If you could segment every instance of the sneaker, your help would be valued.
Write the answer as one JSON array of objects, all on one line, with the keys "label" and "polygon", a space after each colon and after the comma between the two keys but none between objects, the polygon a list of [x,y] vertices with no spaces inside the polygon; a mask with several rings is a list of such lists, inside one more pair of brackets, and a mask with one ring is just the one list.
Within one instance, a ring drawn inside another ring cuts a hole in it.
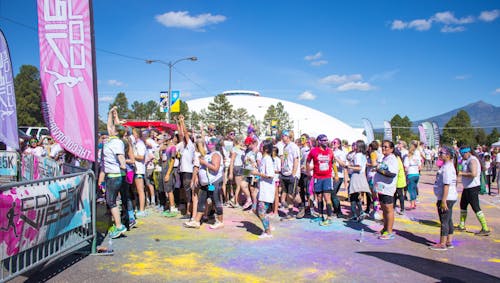
[{"label": "sneaker", "polygon": [[449,249],[453,249],[454,247],[455,246],[451,243],[446,243],[446,247]]},{"label": "sneaker", "polygon": [[266,239],[273,238],[273,235],[272,234],[268,234],[264,232],[265,233],[263,233],[257,237],[260,239]]},{"label": "sneaker", "polygon": [[383,234],[378,237],[378,239],[383,240],[391,240],[395,239],[395,235],[392,233],[384,232]]},{"label": "sneaker", "polygon": [[216,221],[214,224],[210,225],[209,226],[210,229],[217,229],[222,228],[224,227],[224,223],[222,222]]},{"label": "sneaker", "polygon": [[186,213],[186,214],[183,215],[179,218],[185,220],[190,220],[191,219],[191,215]]},{"label": "sneaker", "polygon": [[358,216],[355,216],[351,217],[347,220],[352,221],[359,221],[360,218],[356,217]]},{"label": "sneaker", "polygon": [[429,249],[436,251],[447,251],[447,249],[448,249],[446,245],[436,244],[429,247]]},{"label": "sneaker", "polygon": [[405,210],[401,210],[399,211],[398,212],[399,215],[404,215],[405,214]]},{"label": "sneaker", "polygon": [[137,219],[146,217],[148,216],[147,212],[143,211],[140,211],[136,212],[136,217]]},{"label": "sneaker", "polygon": [[137,223],[135,219],[131,219],[130,221],[129,219],[129,227],[127,228],[131,229],[136,226]]},{"label": "sneaker", "polygon": [[119,228],[113,229],[115,230],[111,231],[109,235],[111,239],[115,239],[119,237],[127,231],[127,227],[126,229],[125,225],[121,225],[121,227]]},{"label": "sneaker", "polygon": [[321,215],[318,213],[313,209],[311,209],[311,217],[316,218],[320,217]]},{"label": "sneaker", "polygon": [[376,236],[380,236],[384,234],[385,232],[385,231],[383,228],[381,231],[377,231],[375,234]]},{"label": "sneaker", "polygon": [[364,212],[363,211],[359,217],[360,221],[361,220],[365,219],[369,217],[369,213]]},{"label": "sneaker", "polygon": [[184,227],[189,228],[199,229],[201,225],[200,224],[199,222],[195,221],[188,221],[190,222],[185,222],[183,225]]},{"label": "sneaker", "polygon": [[337,213],[336,216],[338,219],[341,219],[346,217],[346,215],[342,213]]},{"label": "sneaker", "polygon": [[164,211],[162,214],[163,216],[168,217],[174,217],[178,215],[179,213],[178,209],[176,208],[172,208],[168,211]]},{"label": "sneaker", "polygon": [[291,220],[295,219],[294,215],[290,214],[289,214],[285,215],[285,216],[280,219],[282,220]]},{"label": "sneaker", "polygon": [[459,225],[454,229],[461,232],[465,232],[466,230],[465,226],[461,226]]},{"label": "sneaker", "polygon": [[327,219],[325,220],[320,222],[319,225],[322,226],[327,226],[332,224],[333,223],[331,219]]},{"label": "sneaker", "polygon": [[245,210],[252,206],[252,201],[247,201],[242,207],[243,210]]},{"label": "sneaker", "polygon": [[490,235],[490,231],[488,230],[481,229],[480,231],[475,233],[476,236],[488,236]]},{"label": "sneaker", "polygon": [[296,218],[299,219],[303,218],[305,215],[305,208],[303,207],[301,207],[299,212],[297,213]]}]

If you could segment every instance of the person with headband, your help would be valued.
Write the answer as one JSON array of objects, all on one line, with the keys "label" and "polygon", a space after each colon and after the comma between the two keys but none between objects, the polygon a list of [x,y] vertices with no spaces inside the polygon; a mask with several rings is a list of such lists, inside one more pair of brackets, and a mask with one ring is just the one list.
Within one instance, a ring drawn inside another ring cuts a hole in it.
[{"label": "person with headband", "polygon": [[460,201],[460,207],[461,211],[460,216],[460,223],[456,230],[462,231],[466,231],[465,224],[467,216],[467,210],[469,203],[476,215],[476,216],[482,227],[480,231],[475,234],[478,236],[487,236],[491,233],[488,228],[485,216],[480,207],[479,200],[481,169],[481,165],[473,150],[468,146],[461,147],[459,151],[462,157],[462,170],[458,173],[462,178],[463,189]]},{"label": "person with headband", "polygon": [[457,174],[456,172],[457,160],[455,151],[451,148],[446,146],[443,146],[438,153],[439,158],[445,163],[440,167],[436,176],[436,180],[434,186],[434,193],[437,198],[437,202],[436,204],[441,225],[440,234],[440,242],[429,247],[429,249],[437,251],[446,251],[446,250],[454,247],[452,243],[452,237],[454,230],[452,216],[452,209],[458,197],[457,188]]}]

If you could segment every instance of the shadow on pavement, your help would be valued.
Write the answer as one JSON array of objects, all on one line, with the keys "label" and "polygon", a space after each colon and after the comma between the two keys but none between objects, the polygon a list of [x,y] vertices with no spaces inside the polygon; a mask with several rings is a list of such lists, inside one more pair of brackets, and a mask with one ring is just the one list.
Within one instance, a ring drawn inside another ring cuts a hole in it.
[{"label": "shadow on pavement", "polygon": [[241,226],[235,226],[238,228],[244,228],[249,232],[255,235],[261,235],[263,232],[263,230],[259,227],[253,223],[248,221],[241,221],[239,222],[243,225]]},{"label": "shadow on pavement", "polygon": [[362,222],[346,220],[345,219],[344,224],[345,226],[354,230],[361,231],[362,228],[365,231],[363,232],[374,233],[378,232],[372,229],[367,225]]},{"label": "shadow on pavement", "polygon": [[375,257],[390,263],[395,264],[420,273],[433,278],[442,282],[500,282],[500,278],[478,271],[464,267],[451,264],[414,256],[396,253],[384,252],[357,252],[365,255]]},{"label": "shadow on pavement", "polygon": [[412,233],[407,231],[399,230],[394,229],[394,230],[397,235],[413,242],[427,246],[434,244],[436,243],[433,241],[431,241],[423,237],[418,236]]}]

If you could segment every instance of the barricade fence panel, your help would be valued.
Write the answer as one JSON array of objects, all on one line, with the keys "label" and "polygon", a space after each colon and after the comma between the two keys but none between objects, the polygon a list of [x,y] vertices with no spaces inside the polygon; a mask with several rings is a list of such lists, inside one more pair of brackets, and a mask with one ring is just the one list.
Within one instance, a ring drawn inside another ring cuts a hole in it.
[{"label": "barricade fence panel", "polygon": [[0,257],[2,266],[0,272],[0,282],[8,280],[52,259],[56,258],[76,248],[89,241],[95,240],[95,177],[92,171],[87,171],[58,177],[14,183],[0,187]]},{"label": "barricade fence panel", "polygon": [[20,157],[18,152],[14,151],[0,151],[0,185],[3,184],[10,183],[17,180],[19,174],[20,168]]}]

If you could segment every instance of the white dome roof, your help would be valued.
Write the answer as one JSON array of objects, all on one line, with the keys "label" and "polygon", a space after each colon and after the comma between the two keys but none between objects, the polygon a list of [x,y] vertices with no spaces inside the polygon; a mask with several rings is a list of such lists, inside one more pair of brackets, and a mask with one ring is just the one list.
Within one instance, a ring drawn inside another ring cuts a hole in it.
[{"label": "white dome roof", "polygon": [[[262,121],[268,108],[272,105],[276,106],[280,102],[284,105],[284,109],[289,115],[291,121],[293,121],[294,127],[295,138],[298,138],[302,133],[306,133],[311,136],[315,137],[320,134],[326,134],[331,141],[334,138],[346,139],[351,143],[359,139],[366,140],[366,136],[362,135],[363,129],[355,129],[341,121],[329,115],[309,107],[284,100],[260,96],[237,94],[239,95],[226,95],[227,100],[231,103],[234,109],[242,108],[246,109],[249,115],[254,115],[256,119]],[[209,103],[214,102],[214,97],[207,97],[186,101],[190,111],[194,111],[198,112],[208,107]]]}]

